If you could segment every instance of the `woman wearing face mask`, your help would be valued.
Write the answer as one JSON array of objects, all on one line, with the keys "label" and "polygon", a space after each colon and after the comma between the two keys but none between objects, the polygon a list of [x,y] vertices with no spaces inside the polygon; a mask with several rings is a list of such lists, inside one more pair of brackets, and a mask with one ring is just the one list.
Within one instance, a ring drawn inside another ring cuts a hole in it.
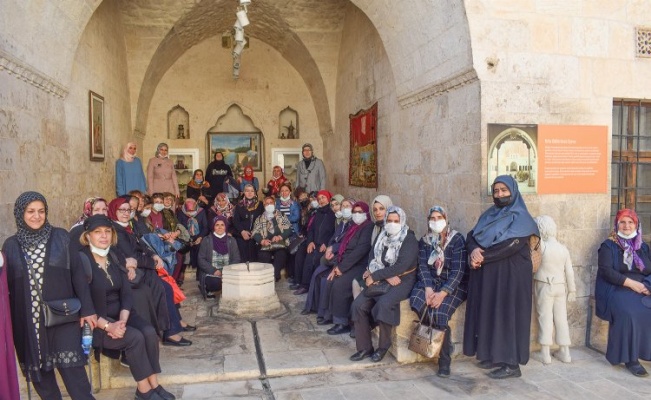
[{"label": "woman wearing face mask", "polygon": [[97,327],[93,331],[93,346],[102,349],[124,351],[129,362],[130,371],[137,384],[135,399],[175,399],[175,396],[165,390],[158,382],[157,376],[160,372],[158,336],[155,329],[132,311],[133,302],[130,284],[127,277],[124,258],[114,247],[117,243],[117,235],[110,220],[105,215],[95,215],[84,221],[84,231],[79,240],[83,247],[82,254],[73,255],[72,260],[82,269],[84,264],[83,257],[90,263],[92,274],[90,289],[95,310],[98,316]]},{"label": "woman wearing face mask", "polygon": [[200,169],[196,169],[193,174],[193,178],[188,182],[186,192],[186,196],[188,199],[191,198],[198,202],[200,207],[204,208],[209,204],[210,190],[210,183],[204,179],[204,172]]},{"label": "woman wearing face mask", "polygon": [[285,215],[275,208],[275,203],[274,198],[269,196],[264,198],[264,213],[255,220],[252,235],[254,241],[260,246],[258,252],[258,258],[259,262],[273,264],[275,280],[277,283],[281,278],[280,272],[285,266],[287,258],[288,252],[287,248],[292,231],[291,224]]},{"label": "woman wearing face mask", "polygon": [[598,253],[598,270],[595,289],[596,315],[609,323],[606,359],[613,365],[623,363],[634,376],[645,377],[649,374],[639,362],[640,359],[651,361],[651,279],[651,257],[649,246],[643,242],[639,216],[632,209],[622,209],[616,215],[613,228],[608,239],[601,244]]},{"label": "woman wearing face mask", "polygon": [[236,240],[231,236],[227,235],[229,221],[224,215],[216,216],[213,220],[213,233],[204,239],[200,246],[198,258],[198,272],[202,294],[209,298],[215,298],[213,292],[221,291],[222,283],[222,271],[224,266],[241,262],[240,256]]},{"label": "woman wearing face mask", "polygon": [[148,193],[151,194],[159,192],[168,192],[172,193],[178,198],[180,195],[176,174],[173,161],[168,156],[169,149],[167,143],[160,143],[157,147],[156,154],[148,161],[147,172],[147,181]]},{"label": "woman wearing face mask", "polygon": [[328,301],[328,308],[332,316],[334,326],[328,330],[328,334],[333,335],[351,332],[351,327],[349,323],[351,305],[353,301],[352,283],[355,278],[362,275],[368,263],[368,257],[371,246],[371,237],[374,226],[370,219],[369,207],[366,203],[359,201],[354,204],[351,217],[353,224],[344,236],[339,247],[335,265],[326,279],[330,287]]},{"label": "woman wearing face mask", "polygon": [[252,185],[257,193],[259,189],[259,183],[258,178],[254,176],[254,172],[252,166],[246,166],[244,169],[243,174],[240,181],[240,190],[243,191],[246,185]]},{"label": "woman wearing face mask", "polygon": [[332,196],[330,192],[326,190],[322,190],[317,193],[316,205],[312,202],[311,207],[316,209],[313,220],[309,223],[306,242],[308,243],[306,250],[306,254],[301,268],[295,270],[297,281],[301,286],[293,294],[298,295],[307,293],[314,270],[319,264],[321,258],[325,253],[328,241],[333,236],[335,225],[335,217],[330,205],[330,201]]},{"label": "woman wearing face mask", "polygon": [[[392,327],[398,325],[400,321],[400,310],[399,303],[408,297],[416,279],[418,242],[414,234],[406,224],[406,214],[400,207],[392,206],[387,209],[384,226],[377,239],[370,253],[370,262],[362,277],[367,288],[375,284],[388,285],[388,291],[375,297],[365,294],[366,289],[353,301],[351,308],[352,319],[355,323],[356,345],[358,351],[350,357],[350,361],[359,361],[370,356],[373,362],[381,361],[391,345],[391,335]],[[372,321],[376,322],[379,329],[379,337],[378,348],[374,351],[371,339]]]},{"label": "woman wearing face mask", "polygon": [[244,195],[242,199],[235,208],[235,212],[233,218],[233,222],[236,238],[238,245],[242,262],[252,262],[257,260],[257,248],[256,243],[252,238],[252,232],[255,220],[264,212],[264,205],[258,200],[255,188],[251,184],[244,186]]},{"label": "woman wearing face mask", "polygon": [[[334,196],[330,203],[331,207],[335,213],[336,220],[334,233],[328,242],[325,253],[320,260],[318,266],[312,275],[304,308],[301,314],[305,315],[313,312],[317,312],[317,324],[324,325],[332,323],[332,315],[328,309],[328,301],[329,293],[327,287],[327,278],[337,261],[337,257],[340,245],[347,232],[354,224],[351,219],[352,215],[352,209],[355,202],[353,199],[349,199],[338,201],[333,199],[337,196]],[[334,208],[332,204],[337,203]]]},{"label": "woman wearing face mask", "polygon": [[122,157],[116,161],[116,193],[117,197],[128,194],[131,190],[138,190],[142,192],[146,192],[146,182],[141,161],[136,155],[137,145],[133,142],[128,142],[124,149]]},{"label": "woman wearing face mask", "polygon": [[[25,192],[19,196],[14,205],[14,214],[17,231],[16,235],[10,237],[3,243],[2,252],[5,257],[3,271],[6,275],[9,292],[9,304],[16,354],[22,374],[34,387],[42,399],[62,399],[54,369],[58,370],[72,399],[94,399],[85,369],[86,359],[81,347],[81,327],[86,321],[93,328],[98,320],[93,309],[86,275],[83,270],[69,260],[69,237],[65,230],[51,226],[48,220],[48,209],[46,200],[39,192]],[[74,321],[46,327],[42,302],[67,299],[78,298],[81,303],[80,317]]]},{"label": "woman wearing face mask", "polygon": [[450,333],[449,321],[457,308],[467,297],[467,254],[464,236],[449,227],[447,214],[442,207],[436,206],[429,209],[428,222],[428,233],[422,237],[419,243],[418,269],[417,280],[410,297],[410,304],[413,310],[422,318],[425,313],[424,322],[429,323],[437,329],[445,331],[445,335],[438,362],[439,366],[437,376],[447,378],[450,374],[452,344]]},{"label": "woman wearing face mask", "polygon": [[340,194],[335,194],[337,195],[333,195],[330,201],[330,206],[338,221],[341,217],[341,210],[342,204],[341,204],[344,199],[344,196]]},{"label": "woman wearing face mask", "polygon": [[465,355],[478,357],[480,368],[494,370],[487,375],[495,380],[521,376],[519,364],[527,364],[529,357],[533,274],[529,243],[530,235],[540,236],[537,225],[529,213],[514,178],[507,175],[497,176],[492,186],[493,205],[482,214],[474,228],[468,234],[466,240],[470,266],[463,349]]},{"label": "woman wearing face mask", "polygon": [[[197,268],[197,258],[199,250],[199,246],[204,237],[209,234],[209,227],[204,209],[198,206],[198,204],[193,198],[188,198],[177,214],[179,224],[183,225],[187,230],[190,236],[190,242],[191,246],[190,253],[190,264],[193,268]],[[183,278],[186,265],[182,265],[179,276],[179,280],[183,281]]]}]

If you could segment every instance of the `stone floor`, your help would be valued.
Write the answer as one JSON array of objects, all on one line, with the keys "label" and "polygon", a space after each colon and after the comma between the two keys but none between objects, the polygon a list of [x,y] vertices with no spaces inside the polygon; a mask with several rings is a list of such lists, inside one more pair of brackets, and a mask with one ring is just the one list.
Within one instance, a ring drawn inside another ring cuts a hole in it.
[{"label": "stone floor", "polygon": [[[481,399],[530,398],[538,400],[551,399],[629,399],[648,398],[651,394],[651,378],[635,378],[622,367],[611,367],[601,354],[583,347],[572,348],[573,364],[567,365],[555,360],[547,367],[534,360],[522,368],[523,378],[494,381],[486,376],[486,372],[475,367],[473,360],[465,357],[454,359],[451,379],[437,378],[435,363],[399,365],[389,353],[381,363],[372,363],[369,359],[356,363],[347,359],[355,351],[354,340],[347,335],[331,336],[324,332],[330,327],[316,325],[314,315],[300,316],[305,296],[293,296],[284,280],[276,285],[284,310],[255,320],[243,320],[218,312],[218,300],[203,301],[192,278],[183,286],[188,298],[181,309],[186,322],[199,326],[197,331],[186,335],[194,344],[186,348],[161,347],[161,361],[163,372],[160,376],[161,383],[180,399],[284,399],[289,400],[328,399],[397,399],[401,397],[434,399],[463,398]],[[116,365],[110,379],[104,378],[102,390],[95,395],[98,400],[132,399],[135,385],[128,369]],[[649,363],[644,364],[651,371]]]}]

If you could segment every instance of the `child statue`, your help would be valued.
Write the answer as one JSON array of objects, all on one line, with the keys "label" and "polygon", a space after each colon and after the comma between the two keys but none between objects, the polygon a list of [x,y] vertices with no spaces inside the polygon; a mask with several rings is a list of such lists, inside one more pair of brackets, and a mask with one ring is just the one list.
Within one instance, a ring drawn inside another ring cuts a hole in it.
[{"label": "child statue", "polygon": [[568,323],[566,301],[574,302],[576,298],[576,289],[572,264],[568,249],[556,239],[557,227],[553,219],[549,216],[544,215],[536,218],[541,237],[542,262],[538,270],[534,275],[534,282],[535,302],[538,314],[538,321],[539,327],[538,340],[541,345],[541,350],[539,354],[534,354],[534,358],[538,359],[544,364],[551,364],[550,347],[553,343],[553,333],[555,328],[555,336],[556,342],[560,347],[559,351],[554,353],[554,357],[565,363],[571,362],[569,347],[571,343]]}]

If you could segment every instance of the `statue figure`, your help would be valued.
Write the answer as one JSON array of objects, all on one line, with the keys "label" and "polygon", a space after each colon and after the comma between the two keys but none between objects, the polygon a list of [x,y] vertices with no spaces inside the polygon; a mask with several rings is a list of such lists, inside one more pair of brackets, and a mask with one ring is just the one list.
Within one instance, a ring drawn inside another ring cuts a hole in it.
[{"label": "statue figure", "polygon": [[553,343],[553,333],[555,328],[555,340],[560,349],[552,355],[563,362],[567,363],[571,362],[569,347],[571,343],[567,315],[567,301],[572,302],[576,301],[576,287],[571,259],[567,247],[557,241],[557,227],[553,219],[549,216],[543,215],[535,219],[541,235],[542,257],[542,262],[538,270],[534,275],[534,289],[539,328],[538,340],[541,345],[541,353],[536,353],[532,356],[545,364],[551,364],[550,347]]},{"label": "statue figure", "polygon": [[295,129],[296,129],[293,125],[293,121],[290,121],[290,122],[289,126],[284,127],[288,130],[287,139],[295,139]]}]

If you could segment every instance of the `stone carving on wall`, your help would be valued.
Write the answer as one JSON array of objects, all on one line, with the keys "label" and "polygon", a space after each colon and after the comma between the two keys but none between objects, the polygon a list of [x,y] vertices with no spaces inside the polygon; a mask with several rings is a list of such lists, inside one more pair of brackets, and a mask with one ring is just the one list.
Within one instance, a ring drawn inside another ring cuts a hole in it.
[{"label": "stone carving on wall", "polygon": [[168,119],[168,139],[190,139],[189,120],[189,114],[184,108],[177,104],[177,105],[170,110],[167,115]]},{"label": "stone carving on wall", "polygon": [[638,27],[636,30],[637,46],[637,57],[644,57],[648,58],[651,57],[651,28],[642,28]]},{"label": "stone carving on wall", "polygon": [[279,113],[279,139],[299,139],[299,118],[298,114],[295,110],[288,106]]}]

